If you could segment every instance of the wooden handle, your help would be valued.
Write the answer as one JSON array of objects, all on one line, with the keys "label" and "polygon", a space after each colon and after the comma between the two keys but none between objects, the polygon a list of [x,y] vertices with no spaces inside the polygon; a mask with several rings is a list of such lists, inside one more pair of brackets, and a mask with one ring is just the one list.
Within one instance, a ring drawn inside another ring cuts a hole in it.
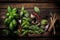
[{"label": "wooden handle", "polygon": [[56,14],[55,14],[50,18],[51,22],[50,26],[48,30],[50,32],[53,27],[54,29],[54,25],[57,19]]}]

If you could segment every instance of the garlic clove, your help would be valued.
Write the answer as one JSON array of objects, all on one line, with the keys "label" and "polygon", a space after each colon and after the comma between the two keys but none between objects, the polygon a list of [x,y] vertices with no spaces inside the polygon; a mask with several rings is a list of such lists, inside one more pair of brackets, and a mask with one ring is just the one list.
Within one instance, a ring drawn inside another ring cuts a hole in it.
[{"label": "garlic clove", "polygon": [[32,14],[31,13],[31,18],[35,18],[36,17]]},{"label": "garlic clove", "polygon": [[21,23],[21,20],[19,20],[19,23]]},{"label": "garlic clove", "polygon": [[45,31],[46,30],[49,28],[49,24],[48,23],[45,27]]}]

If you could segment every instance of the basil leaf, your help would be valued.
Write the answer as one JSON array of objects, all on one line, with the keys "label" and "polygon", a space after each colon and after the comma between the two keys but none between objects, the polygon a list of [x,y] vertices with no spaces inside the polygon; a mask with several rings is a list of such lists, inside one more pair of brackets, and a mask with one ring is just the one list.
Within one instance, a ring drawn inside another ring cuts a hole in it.
[{"label": "basil leaf", "polygon": [[34,7],[34,11],[38,13],[40,12],[39,8],[38,7]]},{"label": "basil leaf", "polygon": [[15,27],[17,24],[16,20],[12,19],[14,20],[12,22]]},{"label": "basil leaf", "polygon": [[8,21],[8,19],[6,18],[4,22],[5,24],[9,24],[7,23]]},{"label": "basil leaf", "polygon": [[20,17],[22,17],[24,13],[22,12],[20,12]]},{"label": "basil leaf", "polygon": [[8,13],[6,15],[8,18],[10,14]]},{"label": "basil leaf", "polygon": [[39,31],[34,31],[35,34],[39,34]]},{"label": "basil leaf", "polygon": [[22,23],[21,26],[24,26],[25,25],[27,21],[26,21]]},{"label": "basil leaf", "polygon": [[6,36],[11,32],[9,30],[5,29],[3,30],[3,34],[5,34]]},{"label": "basil leaf", "polygon": [[11,22],[9,26],[9,29],[12,30],[13,30],[14,26],[13,28],[13,23]]},{"label": "basil leaf", "polygon": [[18,31],[14,31],[15,34],[19,34],[19,32]]},{"label": "basil leaf", "polygon": [[24,11],[24,7],[22,5],[21,11]]},{"label": "basil leaf", "polygon": [[28,12],[24,14],[25,17],[29,17],[29,13]]},{"label": "basil leaf", "polygon": [[17,11],[17,8],[15,8],[11,11],[14,13],[18,12]]},{"label": "basil leaf", "polygon": [[24,27],[25,29],[30,27],[28,25],[24,25],[23,29]]},{"label": "basil leaf", "polygon": [[28,33],[28,30],[25,30],[22,34],[23,36]]},{"label": "basil leaf", "polygon": [[13,10],[12,9],[9,5],[7,9],[9,13]]}]

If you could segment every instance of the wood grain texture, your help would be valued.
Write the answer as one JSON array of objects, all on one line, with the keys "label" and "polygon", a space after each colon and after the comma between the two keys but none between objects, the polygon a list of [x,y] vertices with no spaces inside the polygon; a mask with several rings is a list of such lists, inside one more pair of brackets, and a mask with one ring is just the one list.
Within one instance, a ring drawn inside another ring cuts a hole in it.
[{"label": "wood grain texture", "polygon": [[36,6],[40,8],[57,8],[54,4],[56,3],[0,3],[0,8],[7,8],[8,6],[9,5],[13,7],[20,8],[23,6],[26,8],[34,8],[34,6]]},{"label": "wood grain texture", "polygon": [[22,3],[23,1],[23,3],[28,2],[32,2],[30,3],[36,2],[34,3],[39,2],[54,2],[54,0],[0,0],[0,2],[18,2]]}]

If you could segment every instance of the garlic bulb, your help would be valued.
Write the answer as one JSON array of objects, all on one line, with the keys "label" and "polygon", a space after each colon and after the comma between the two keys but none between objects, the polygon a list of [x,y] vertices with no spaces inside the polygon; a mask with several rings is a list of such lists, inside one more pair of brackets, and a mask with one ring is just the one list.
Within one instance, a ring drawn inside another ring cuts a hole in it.
[{"label": "garlic bulb", "polygon": [[21,23],[21,20],[19,20],[19,23]]},{"label": "garlic bulb", "polygon": [[45,27],[45,31],[46,30],[49,28],[49,24],[48,23]]},{"label": "garlic bulb", "polygon": [[36,17],[32,14],[31,13],[31,18],[35,18]]}]

